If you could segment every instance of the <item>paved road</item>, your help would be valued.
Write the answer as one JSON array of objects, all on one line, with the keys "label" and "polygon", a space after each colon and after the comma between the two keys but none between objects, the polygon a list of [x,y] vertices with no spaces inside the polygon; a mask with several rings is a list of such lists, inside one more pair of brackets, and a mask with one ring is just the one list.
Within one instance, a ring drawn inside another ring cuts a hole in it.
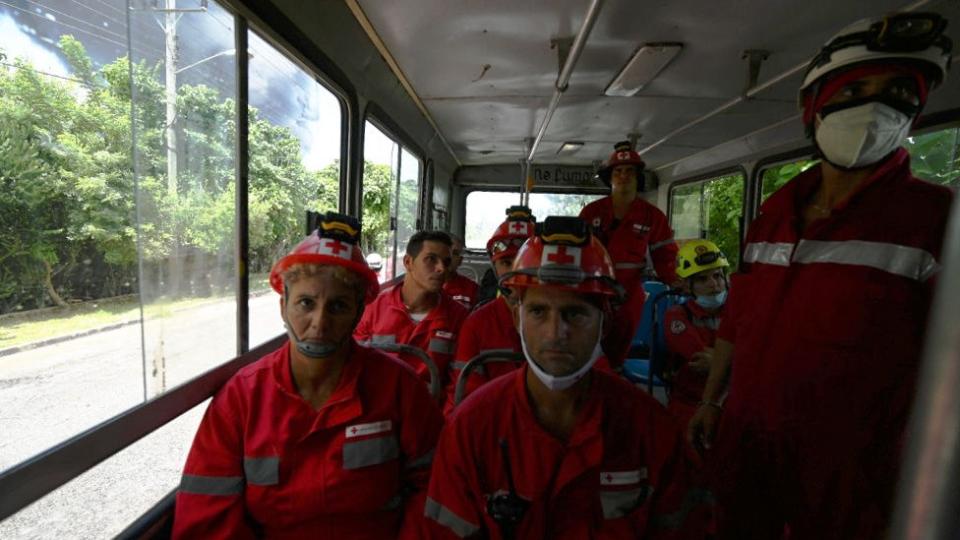
[{"label": "paved road", "polygon": [[[0,471],[143,401],[143,365],[140,324],[132,325],[0,358]],[[176,486],[185,456],[205,407],[205,403],[0,524],[0,538],[110,538]],[[164,319],[148,320],[144,327],[150,396],[155,394],[164,383],[158,372],[153,376],[154,359],[165,358],[165,386],[169,389],[235,356],[235,307],[231,301],[195,306]],[[251,344],[258,344],[282,332],[275,294],[268,294],[250,300]]]}]

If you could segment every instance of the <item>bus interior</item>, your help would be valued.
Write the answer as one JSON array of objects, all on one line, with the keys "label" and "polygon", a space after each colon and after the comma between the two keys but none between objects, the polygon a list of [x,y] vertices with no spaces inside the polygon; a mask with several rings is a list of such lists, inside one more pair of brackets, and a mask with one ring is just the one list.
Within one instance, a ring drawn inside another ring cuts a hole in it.
[{"label": "bus interior", "polygon": [[[538,218],[559,214],[576,215],[585,204],[609,193],[595,173],[618,141],[631,140],[646,164],[641,195],[666,213],[677,241],[706,237],[718,243],[736,268],[745,232],[765,198],[817,159],[800,120],[797,92],[812,54],[851,21],[897,11],[931,11],[950,20],[946,33],[960,44],[960,3],[954,0],[768,1],[764,0],[648,2],[585,0],[451,2],[447,0],[353,0],[314,2],[287,0],[105,0],[87,10],[65,2],[44,3],[59,20],[89,31],[108,15],[117,56],[130,55],[129,76],[152,79],[133,81],[130,169],[141,190],[157,181],[161,189],[203,175],[215,150],[232,187],[209,196],[228,232],[205,260],[198,248],[180,247],[186,265],[217,259],[224,298],[216,332],[195,321],[165,322],[151,307],[165,295],[164,263],[148,262],[151,232],[163,228],[161,210],[140,207],[129,229],[139,242],[131,260],[139,275],[129,294],[139,298],[139,310],[129,326],[135,359],[128,379],[99,379],[83,366],[106,362],[120,343],[104,332],[85,335],[90,351],[71,359],[70,338],[0,349],[0,411],[0,430],[16,441],[0,462],[0,536],[161,538],[169,536],[175,488],[204,404],[231,375],[285,340],[272,293],[262,294],[253,275],[303,236],[307,211],[335,210],[364,218],[365,250],[380,256],[382,282],[400,277],[405,243],[416,230],[441,229],[464,237],[466,249],[461,272],[479,282],[490,269],[485,243],[509,206],[526,201]],[[957,371],[956,309],[960,297],[960,216],[955,204],[926,355],[926,364],[914,422],[953,434],[935,460],[907,466],[912,475],[953,479],[937,488],[931,508],[956,508],[959,487]],[[931,96],[907,143],[916,176],[957,189],[960,184],[960,74],[953,72]],[[266,120],[286,115],[279,107],[303,108],[294,136],[315,130],[309,144],[300,139],[302,154],[322,182],[285,195],[267,200],[264,175],[284,176],[283,164],[269,163]],[[44,412],[68,430],[48,437],[26,402],[52,390],[39,380],[27,391],[12,392],[51,354],[75,365],[73,379],[84,387]],[[212,120],[230,131],[218,144],[198,134],[207,121],[198,107],[208,77],[231,105]],[[161,126],[173,83],[194,88],[177,99],[183,129],[137,130],[154,115]],[[281,238],[263,242],[263,224],[271,213],[300,196],[293,224]],[[36,2],[11,0],[0,5],[20,25],[40,24]],[[121,392],[118,385],[130,386],[130,397],[109,407],[96,405]],[[152,441],[122,466],[109,464],[148,440]],[[909,496],[925,497],[924,482],[914,482]],[[934,538],[895,529],[896,538]],[[220,342],[218,349],[199,349],[200,342]],[[929,455],[912,446],[911,460]],[[930,518],[927,527],[952,526]],[[296,70],[297,85],[282,79]],[[164,147],[163,133],[179,141]],[[181,56],[171,56],[171,39]]]}]

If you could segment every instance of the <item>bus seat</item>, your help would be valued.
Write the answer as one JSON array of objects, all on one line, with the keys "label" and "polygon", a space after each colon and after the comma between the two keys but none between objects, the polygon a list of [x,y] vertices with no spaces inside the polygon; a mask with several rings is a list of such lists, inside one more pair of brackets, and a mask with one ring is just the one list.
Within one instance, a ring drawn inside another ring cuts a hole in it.
[{"label": "bus seat", "polygon": [[[647,295],[647,300],[644,304],[641,320],[634,335],[628,356],[624,363],[623,374],[629,381],[649,387],[667,387],[659,375],[669,356],[669,352],[666,346],[663,321],[665,312],[672,306],[681,303],[686,300],[679,292],[671,290],[666,284],[656,281],[646,281],[643,288]],[[651,381],[651,370],[654,375]]]}]

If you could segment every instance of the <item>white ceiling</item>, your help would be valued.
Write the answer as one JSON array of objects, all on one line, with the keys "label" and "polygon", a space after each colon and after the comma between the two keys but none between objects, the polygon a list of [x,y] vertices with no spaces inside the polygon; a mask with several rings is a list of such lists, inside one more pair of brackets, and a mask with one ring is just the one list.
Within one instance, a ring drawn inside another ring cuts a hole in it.
[{"label": "white ceiling", "polygon": [[[653,1],[607,0],[604,4],[534,161],[585,164],[608,157],[614,143],[633,131],[641,133],[640,149],[741,94],[747,83],[747,62],[740,57],[744,49],[766,49],[772,53],[760,70],[761,83],[807,60],[836,31],[858,18],[874,17],[906,6],[903,0],[840,1],[836,0],[665,0]],[[358,0],[366,16],[463,165],[514,163],[525,155],[525,139],[534,137],[550,100],[559,69],[558,53],[551,49],[551,39],[575,36],[589,4],[588,0]],[[796,93],[801,75],[797,73],[751,99],[652,149],[644,158],[651,167],[666,164],[796,115]],[[658,77],[635,97],[605,97],[602,92],[641,43],[677,40],[685,45],[683,51]],[[960,49],[960,1],[932,0],[921,9],[936,11],[953,20],[947,31]],[[934,95],[926,112],[958,105],[960,74],[954,73],[947,86]],[[584,148],[569,158],[555,155],[562,141],[585,141]]]}]

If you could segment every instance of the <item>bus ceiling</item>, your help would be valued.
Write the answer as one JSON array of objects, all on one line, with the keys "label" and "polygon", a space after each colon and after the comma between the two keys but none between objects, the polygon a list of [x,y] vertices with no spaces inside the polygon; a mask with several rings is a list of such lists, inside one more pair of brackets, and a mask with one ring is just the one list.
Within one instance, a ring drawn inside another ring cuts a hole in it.
[{"label": "bus ceiling", "polygon": [[[909,3],[899,0],[879,0],[868,3],[822,2],[822,10],[804,1],[791,10],[780,3],[752,0],[738,3],[736,11],[723,2],[697,1],[644,4],[625,0],[525,2],[495,0],[479,3],[450,3],[445,0],[397,1],[351,0],[347,3],[420,110],[437,131],[445,146],[462,166],[514,164],[526,157],[532,142],[539,136],[552,102],[557,106],[531,162],[587,166],[606,158],[614,142],[637,133],[637,145],[649,167],[669,178],[700,170],[722,161],[752,157],[805,145],[795,98],[805,66],[812,52],[844,25],[858,19],[898,10],[935,10],[954,22],[960,20],[960,3],[950,0],[931,0]],[[926,113],[933,113],[956,107],[955,96],[960,95],[960,77],[949,77],[944,90],[932,94]],[[570,54],[579,53],[566,85],[560,72]],[[960,42],[960,24],[947,28],[954,42]],[[583,28],[588,32],[578,52],[575,38]],[[278,0],[274,3],[292,9],[289,0]],[[596,15],[592,25],[586,24],[589,12]]]}]

